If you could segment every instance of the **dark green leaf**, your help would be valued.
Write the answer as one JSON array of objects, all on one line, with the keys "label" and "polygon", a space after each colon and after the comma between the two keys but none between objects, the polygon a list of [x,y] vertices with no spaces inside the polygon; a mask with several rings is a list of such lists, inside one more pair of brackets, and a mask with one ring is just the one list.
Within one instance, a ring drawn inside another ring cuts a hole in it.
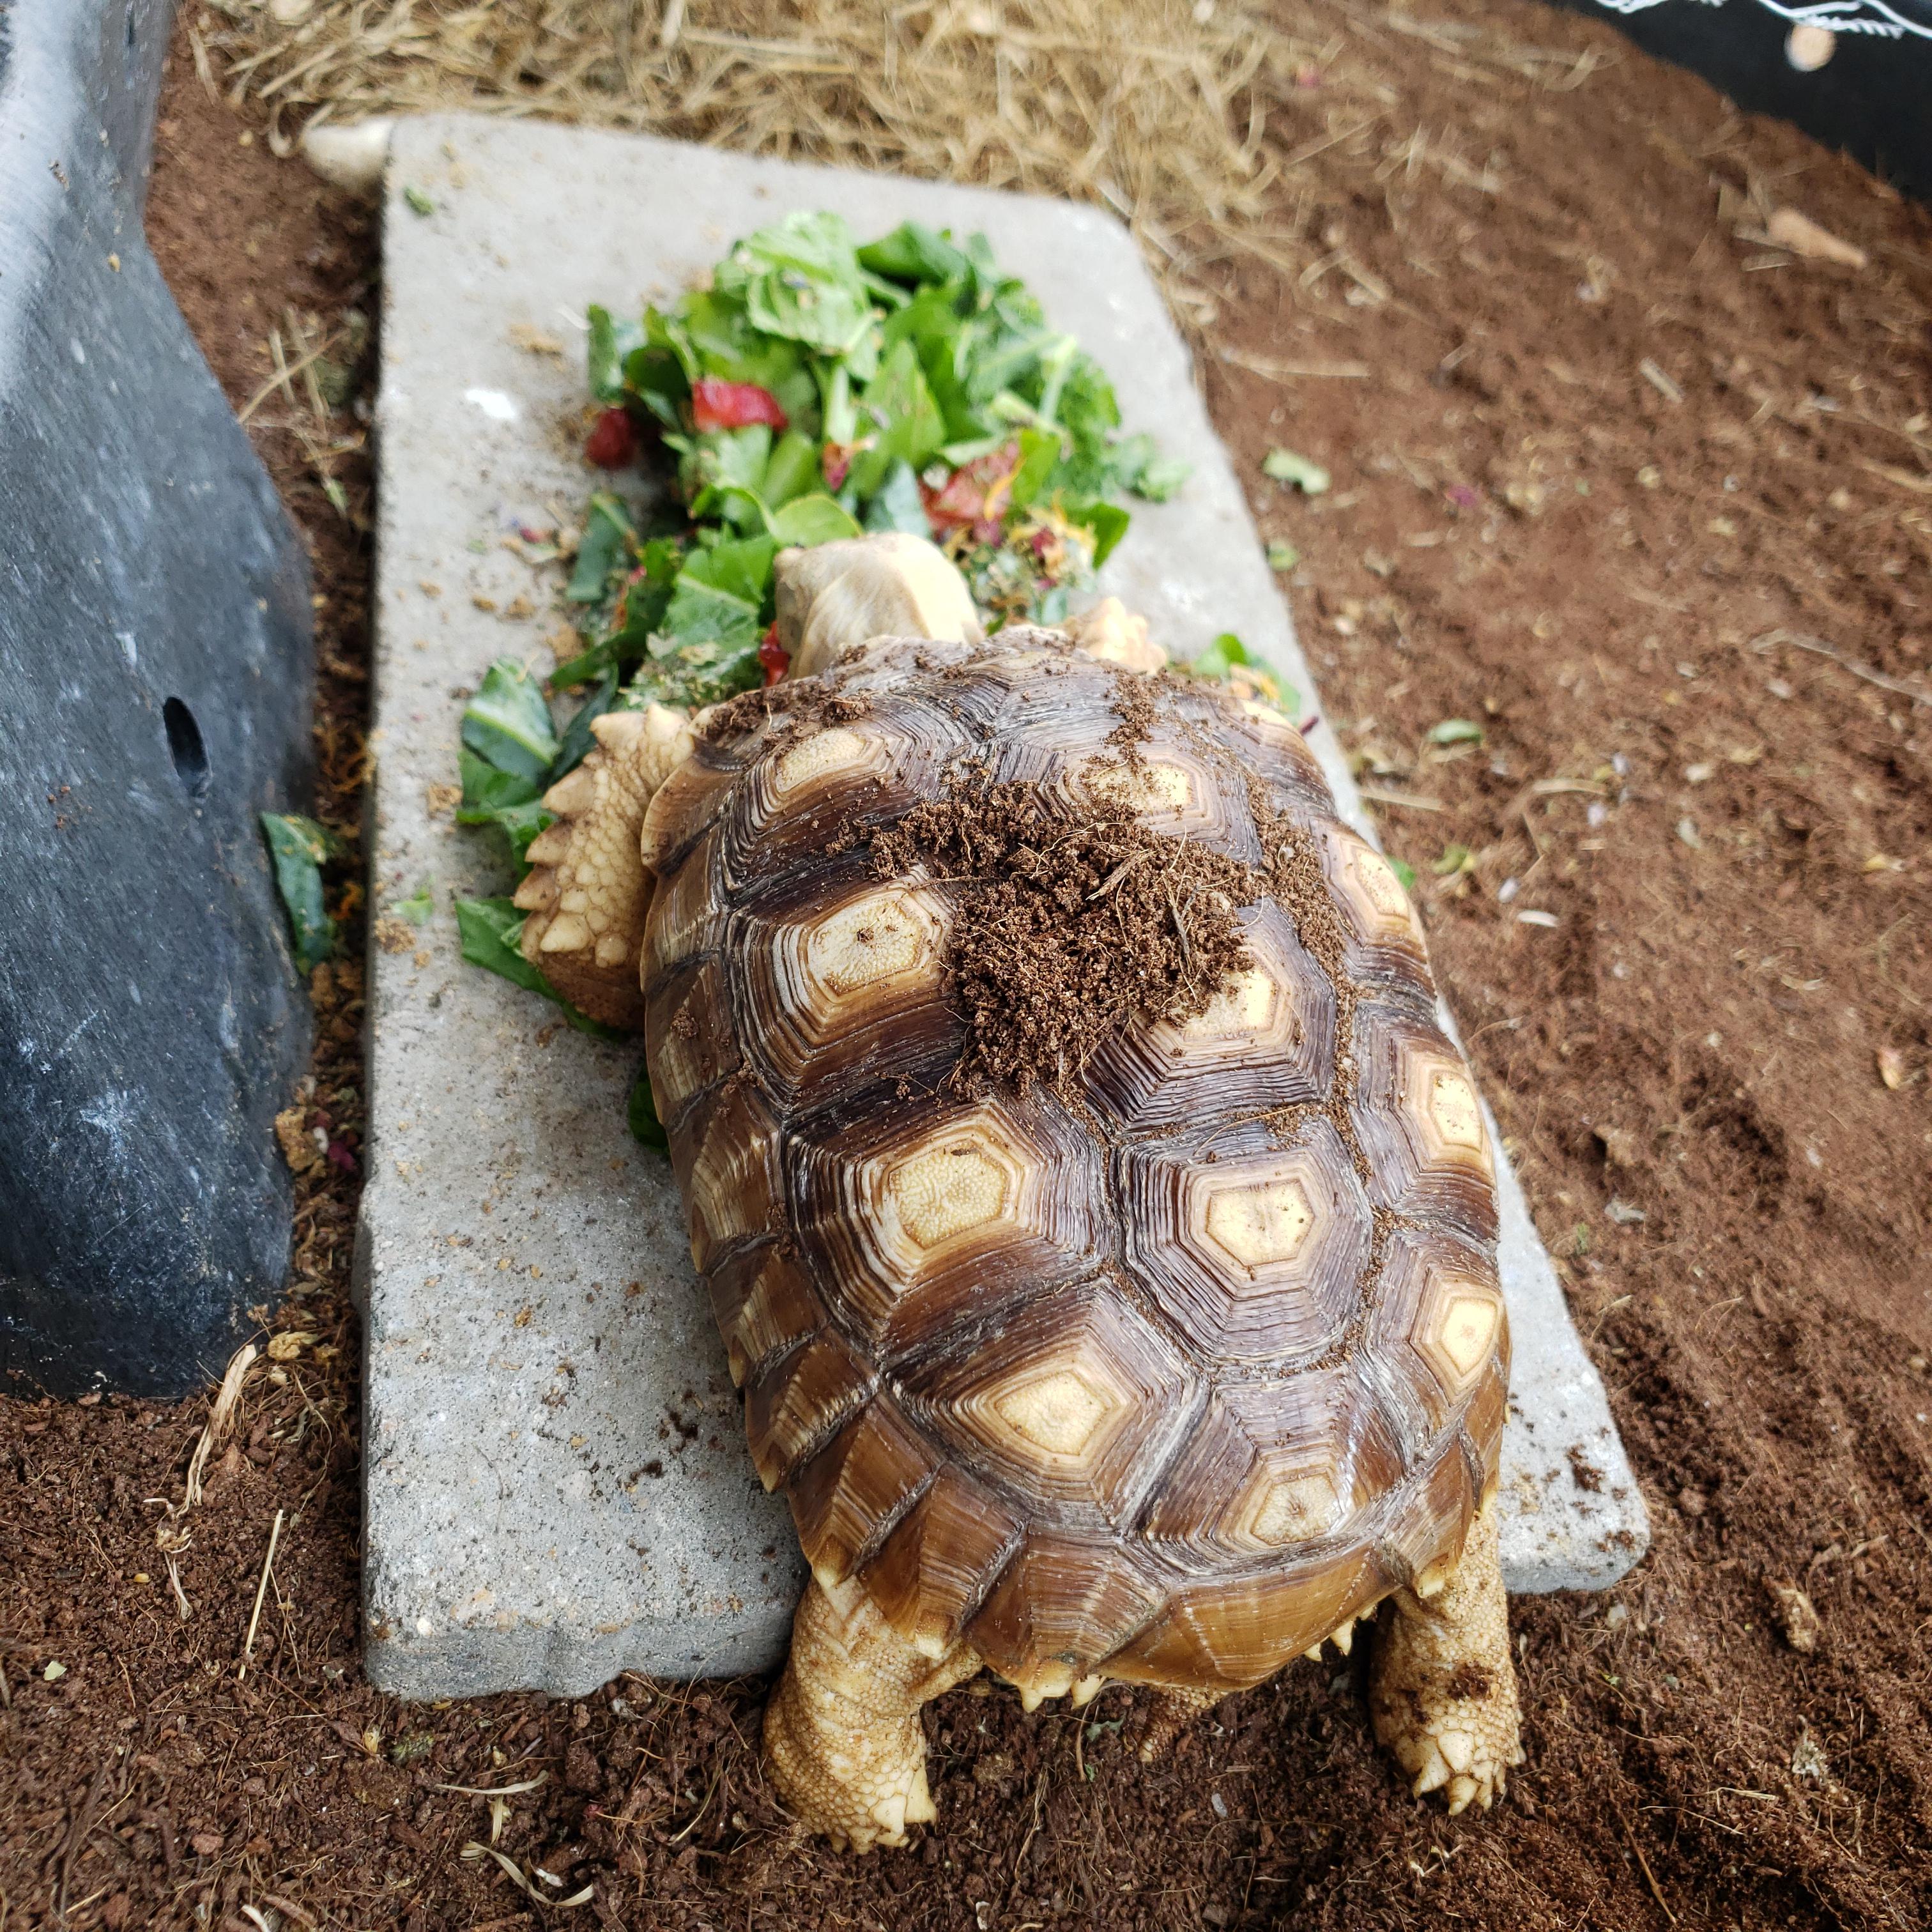
[{"label": "dark green leaf", "polygon": [[524,665],[506,658],[494,663],[463,714],[462,742],[500,771],[514,772],[535,781],[543,780],[556,754],[558,746],[542,686]]},{"label": "dark green leaf", "polygon": [[892,464],[866,509],[863,522],[867,532],[904,531],[929,539],[932,532],[920,489],[917,476],[910,464],[901,460]]},{"label": "dark green leaf", "polygon": [[970,266],[966,256],[943,235],[910,220],[886,236],[857,251],[859,262],[866,270],[898,282],[918,283],[949,283],[969,274]]},{"label": "dark green leaf", "polygon": [[538,797],[544,787],[542,778],[502,770],[466,747],[459,749],[459,770],[462,783],[462,799],[455,816],[459,824],[473,824],[493,823],[498,812],[526,804]]},{"label": "dark green leaf", "polygon": [[595,400],[609,406],[620,404],[625,400],[625,365],[630,355],[644,345],[644,330],[639,323],[615,322],[606,309],[592,304],[588,308],[587,366],[588,386]]},{"label": "dark green leaf", "polygon": [[562,998],[518,950],[518,940],[526,916],[508,898],[458,899],[454,903],[464,958],[556,1003],[574,1029],[600,1039],[614,1040],[626,1037],[622,1033],[591,1019]]},{"label": "dark green leaf", "polygon": [[779,544],[770,536],[728,541],[693,550],[686,560],[676,585],[679,590],[693,583],[706,585],[758,606],[762,603],[770,583],[772,565]]},{"label": "dark green leaf", "polygon": [[668,1154],[668,1134],[658,1117],[646,1065],[641,1063],[630,1090],[628,1104],[628,1120],[630,1133],[640,1144],[661,1153]]},{"label": "dark green leaf", "polygon": [[1018,439],[1022,458],[1010,485],[1010,501],[1013,510],[1024,510],[1040,497],[1062,456],[1062,440],[1058,431],[1035,428],[1023,429]]},{"label": "dark green leaf", "polygon": [[595,721],[613,707],[620,680],[615,668],[604,671],[594,689],[572,719],[560,742],[559,750],[548,776],[548,783],[554,784],[578,766],[596,742],[591,728]]},{"label": "dark green leaf", "polygon": [[1412,894],[1416,886],[1416,875],[1412,867],[1400,859],[1390,856],[1387,861],[1406,892]]},{"label": "dark green leaf", "polygon": [[343,848],[338,836],[312,818],[296,814],[263,814],[259,818],[272,854],[279,893],[290,922],[296,964],[305,975],[334,952],[339,938],[338,927],[326,910],[320,867],[326,860],[340,855]]},{"label": "dark green leaf", "polygon": [[628,560],[635,544],[635,532],[621,502],[609,493],[600,492],[592,496],[573,572],[565,595],[572,602],[596,604],[604,597],[612,571]]},{"label": "dark green leaf", "polygon": [[1101,500],[1066,506],[1064,512],[1069,521],[1089,530],[1094,540],[1094,567],[1097,569],[1106,560],[1124,536],[1131,522],[1128,513],[1118,506]]},{"label": "dark green leaf", "polygon": [[782,508],[789,500],[820,487],[821,478],[820,447],[816,440],[794,428],[783,435],[772,450],[764,473],[760,494],[766,505],[774,512]]},{"label": "dark green leaf", "polygon": [[808,547],[860,535],[860,525],[830,496],[820,492],[796,498],[777,511],[772,518],[772,532],[782,544]]}]

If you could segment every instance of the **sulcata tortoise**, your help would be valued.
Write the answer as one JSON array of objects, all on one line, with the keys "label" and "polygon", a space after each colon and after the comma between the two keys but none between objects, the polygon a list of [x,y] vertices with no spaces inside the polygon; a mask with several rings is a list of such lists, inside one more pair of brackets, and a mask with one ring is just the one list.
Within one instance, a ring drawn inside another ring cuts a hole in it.
[{"label": "sulcata tortoise", "polygon": [[1468,1070],[1438,1025],[1421,929],[1390,865],[1342,823],[1299,730],[1252,697],[1166,672],[1142,625],[1111,601],[1068,632],[1011,628],[986,639],[952,567],[920,540],[886,536],[781,556],[778,623],[793,675],[692,721],[662,706],[598,720],[598,749],[546,800],[559,820],[530,848],[524,950],[583,1009],[645,1034],[651,1080],[763,1481],[785,1489],[812,1570],[764,1734],[776,1788],[806,1826],[863,1850],[931,1817],[920,1707],[986,1666],[1038,1701],[1087,1700],[1110,1679],[1156,1687],[1144,1757],[1198,1712],[1385,1610],[1370,1676],[1373,1728],[1420,1791],[1487,1807],[1522,1756],[1493,1502],[1508,1363],[1489,1137]]}]

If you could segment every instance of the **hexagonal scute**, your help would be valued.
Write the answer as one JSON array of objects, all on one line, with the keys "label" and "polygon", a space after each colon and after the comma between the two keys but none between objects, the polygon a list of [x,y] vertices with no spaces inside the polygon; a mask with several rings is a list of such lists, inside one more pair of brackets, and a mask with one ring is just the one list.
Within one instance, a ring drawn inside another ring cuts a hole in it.
[{"label": "hexagonal scute", "polygon": [[1214,1554],[1252,1558],[1284,1552],[1350,1531],[1402,1478],[1400,1445],[1372,1392],[1345,1365],[1307,1371],[1282,1382],[1225,1384],[1211,1396],[1206,1414],[1141,1519],[1140,1535],[1162,1546],[1172,1561],[1186,1566]]},{"label": "hexagonal scute", "polygon": [[735,914],[728,950],[742,1011],[745,1047],[764,1081],[784,1104],[808,1110],[853,1091],[868,1081],[957,1056],[962,1024],[943,994],[944,955],[953,909],[946,895],[928,884],[876,879],[865,865],[854,878],[833,878],[818,870],[782,908]]},{"label": "hexagonal scute", "polygon": [[1100,1659],[1118,1650],[1159,1610],[1162,1592],[1112,1542],[1075,1538],[1034,1526],[965,1629],[966,1639],[992,1669],[1033,1696],[1063,1695]]},{"label": "hexagonal scute", "polygon": [[989,1492],[950,1462],[942,1462],[932,1484],[892,1529],[861,1573],[868,1592],[896,1629],[927,1654],[942,1654],[958,1637],[964,1613],[981,1596],[985,1584],[1018,1542],[1020,1524]]},{"label": "hexagonal scute", "polygon": [[1310,827],[1323,872],[1342,916],[1347,940],[1347,963],[1352,976],[1372,986],[1382,984],[1421,999],[1432,1011],[1434,996],[1424,933],[1412,902],[1388,860],[1357,833],[1330,818],[1315,820]]},{"label": "hexagonal scute", "polygon": [[779,1225],[777,1130],[769,1109],[753,1082],[743,1079],[724,1083],[687,1110],[669,1136],[671,1160],[686,1207],[693,1262],[700,1274],[706,1273],[734,1246],[777,1233]]},{"label": "hexagonal scute", "polygon": [[646,916],[640,977],[647,996],[665,976],[689,962],[718,950],[724,932],[724,886],[719,859],[720,833],[715,824],[691,846],[674,869],[659,874]]},{"label": "hexagonal scute", "polygon": [[972,742],[962,728],[931,706],[881,698],[850,705],[855,716],[779,731],[742,776],[725,819],[724,867],[734,890],[755,881],[779,876],[816,856],[836,837],[895,818],[915,802],[944,791],[944,769]]},{"label": "hexagonal scute", "polygon": [[645,1026],[650,1086],[659,1118],[668,1127],[679,1119],[686,1106],[738,1068],[741,1063],[732,1022],[732,1010],[724,969],[714,957],[660,981],[646,1006]]},{"label": "hexagonal scute", "polygon": [[825,1312],[806,1272],[782,1242],[772,1241],[735,1253],[711,1270],[706,1282],[734,1383],[741,1387],[772,1361],[825,1326]]},{"label": "hexagonal scute", "polygon": [[1332,1082],[1336,1004],[1334,986],[1300,943],[1286,910],[1270,901],[1243,910],[1238,920],[1252,963],[1222,986],[1204,1014],[1183,1022],[1138,1020],[1105,1041],[1082,1072],[1084,1090],[1095,1109],[1132,1132],[1172,1130],[1185,1124],[1324,1100]]},{"label": "hexagonal scute", "polygon": [[1386,1594],[1387,1584],[1375,1559],[1359,1548],[1286,1568],[1274,1568],[1243,1576],[1190,1582],[1174,1592],[1155,1617],[1124,1647],[1104,1660],[1101,1674],[1130,1682],[1239,1689],[1261,1682]]},{"label": "hexagonal scute", "polygon": [[1484,1241],[1494,1240],[1498,1224],[1490,1136],[1472,1076],[1455,1047],[1436,1026],[1366,1001],[1358,1010],[1355,1023],[1356,1093],[1350,1116],[1370,1166],[1370,1195],[1377,1204],[1416,1220],[1444,1220]]},{"label": "hexagonal scute", "polygon": [[769,1364],[748,1386],[746,1412],[748,1442],[755,1467],[766,1490],[775,1489],[868,1400],[877,1383],[874,1370],[843,1338],[828,1328]]},{"label": "hexagonal scute", "polygon": [[1404,1449],[1412,1465],[1471,1414],[1483,1432],[1475,1446],[1486,1454],[1490,1432],[1500,1436],[1502,1407],[1485,1388],[1506,1388],[1510,1354],[1507,1314],[1492,1253],[1443,1229],[1394,1231],[1386,1246],[1374,1292],[1367,1345],[1375,1361],[1410,1394],[1394,1410],[1409,1431]]},{"label": "hexagonal scute", "polygon": [[962,1462],[1003,1482],[1020,1496],[1087,1506],[1094,1526],[1132,1521],[1140,1498],[1192,1414],[1195,1378],[1190,1369],[1112,1282],[1102,1279],[1029,1300],[977,1346],[947,1348],[904,1374],[903,1393],[911,1411],[953,1448]]},{"label": "hexagonal scute", "polygon": [[1090,1134],[1042,1088],[965,1102],[915,1091],[902,1097],[895,1083],[884,1081],[805,1123],[788,1146],[786,1183],[796,1233],[821,1282],[836,1285],[848,1316],[896,1352],[963,1318],[979,1317],[1017,1293],[1031,1294],[1092,1271],[1102,1234],[1104,1175]]},{"label": "hexagonal scute", "polygon": [[817,1580],[826,1588],[849,1576],[859,1556],[907,1508],[934,1474],[938,1465],[928,1445],[899,1412],[890,1396],[878,1392],[832,1438],[792,1474],[786,1486],[802,1548]]},{"label": "hexagonal scute", "polygon": [[1341,1334],[1357,1304],[1359,1277],[1371,1250],[1371,1210],[1345,1148],[1325,1118],[1305,1121],[1292,1148],[1278,1148],[1266,1125],[1258,1121],[1177,1148],[1172,1142],[1129,1149],[1119,1154],[1121,1205],[1130,1266],[1145,1288],[1208,1359],[1289,1365],[1326,1348]]}]

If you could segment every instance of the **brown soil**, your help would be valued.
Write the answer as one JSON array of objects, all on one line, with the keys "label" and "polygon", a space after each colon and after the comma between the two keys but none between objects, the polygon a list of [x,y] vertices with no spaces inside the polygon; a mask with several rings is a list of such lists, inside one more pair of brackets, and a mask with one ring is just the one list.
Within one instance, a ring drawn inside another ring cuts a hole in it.
[{"label": "brown soil", "polygon": [[[1653,1553],[1612,1594],[1516,1604],[1530,1760],[1495,1813],[1452,1823],[1403,1793],[1368,1738],[1357,1664],[1299,1666],[1203,1721],[1160,1768],[1139,1769],[1115,1728],[1137,1700],[1115,1689],[1080,1718],[957,1692],[932,1713],[937,1826],[911,1851],[856,1860],[794,1844],[756,1767],[760,1685],[616,1686],[574,1704],[523,1696],[412,1708],[376,1696],[356,1669],[356,1342],[345,1300],[359,1082],[352,975],[330,976],[314,1097],[338,1154],[304,1176],[299,1280],[279,1360],[254,1371],[199,1508],[171,1522],[206,1405],[0,1406],[0,1924],[505,1927],[548,1922],[488,1856],[487,1801],[440,1787],[516,1785],[497,1849],[594,1895],[574,1916],[633,1928],[1469,1924],[1502,1928],[1932,1924],[1932,1564],[1928,1560],[1932,864],[1926,682],[1932,220],[1785,129],[1736,119],[1706,87],[1634,55],[1603,23],[1488,0],[1482,14],[1556,58],[1500,66],[1408,14],[1346,14],[1288,145],[1325,140],[1324,92],[1371,74],[1360,131],[1304,158],[1280,192],[1282,230],[1325,242],[1319,270],[1231,284],[1210,326],[1208,388],[1268,530],[1303,550],[1293,600],[1328,702],[1384,796],[1390,844],[1421,874],[1435,950],[1654,1513]],[[267,331],[369,302],[370,230],[203,94],[184,49],[169,80],[151,226],[166,268],[238,404],[269,375]],[[310,538],[322,598],[327,815],[358,821],[367,499],[354,416],[271,398],[250,426]],[[1868,251],[1862,271],[1765,248],[1750,195],[1787,202]],[[1276,442],[1330,466],[1330,494],[1291,499],[1258,473]],[[276,1511],[286,1511],[251,1656],[245,1642]],[[1431,743],[1448,718],[1481,723],[1481,746]],[[156,1528],[172,1540],[189,1614],[178,1616]],[[1432,0],[1450,26],[1478,18],[1475,0]],[[1280,374],[1353,362],[1372,380]]]},{"label": "brown soil", "polygon": [[1066,1096],[1091,1054],[1135,1016],[1184,1021],[1204,1012],[1229,976],[1250,962],[1234,914],[1258,897],[1262,882],[1252,868],[1144,825],[1126,806],[1097,802],[1076,817],[1033,783],[964,785],[952,795],[918,806],[870,842],[874,864],[881,878],[904,877],[922,861],[950,881],[962,908],[946,948],[946,992],[965,1018],[967,1040],[956,1074],[966,1084],[1007,1081],[1025,1090],[1037,1078]]}]

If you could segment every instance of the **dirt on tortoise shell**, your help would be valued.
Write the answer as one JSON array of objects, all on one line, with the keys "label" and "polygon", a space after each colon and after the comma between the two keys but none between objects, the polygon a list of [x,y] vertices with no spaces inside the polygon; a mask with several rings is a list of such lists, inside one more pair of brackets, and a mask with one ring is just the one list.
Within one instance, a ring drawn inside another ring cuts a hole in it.
[{"label": "dirt on tortoise shell", "polygon": [[[195,1510],[174,1525],[184,1619],[159,1546],[207,1405],[0,1403],[0,1920],[6,1926],[839,1928],[1932,1924],[1932,1552],[1928,1547],[1932,898],[1927,680],[1932,219],[1786,129],[1735,117],[1706,87],[1630,51],[1606,26],[1507,1],[1433,0],[1432,19],[1508,23],[1576,84],[1538,88],[1401,15],[1346,14],[1324,84],[1367,74],[1408,147],[1345,140],[1298,162],[1280,191],[1283,226],[1326,240],[1321,271],[1228,285],[1203,347],[1207,391],[1267,531],[1300,550],[1292,600],[1330,706],[1421,892],[1435,956],[1611,1398],[1655,1520],[1653,1552],[1615,1592],[1515,1604],[1529,1759],[1496,1811],[1451,1823],[1405,1793],[1369,1740],[1357,1660],[1304,1666],[1222,1706],[1150,1771],[1131,1755],[1139,1697],[1115,1688],[1079,1717],[962,1690],[929,1713],[938,1823],[908,1851],[855,1860],[795,1843],[757,1767],[761,1684],[616,1684],[575,1702],[521,1695],[415,1708],[374,1695],[357,1667],[357,1336],[346,1298],[361,1110],[356,974],[326,975],[310,1123],[326,1145],[302,1182],[297,1285]],[[151,230],[170,280],[238,406],[273,374],[268,331],[314,342],[373,310],[370,225],[205,94],[181,40],[164,98]],[[358,419],[296,382],[250,424],[310,543],[320,599],[325,814],[352,830],[362,812],[368,479]],[[1750,197],[1788,202],[1868,254],[1862,270],[1766,248]],[[1301,500],[1260,476],[1271,445],[1319,458],[1334,488]],[[449,1786],[514,1789],[495,1848],[569,1912],[534,1905],[489,1856],[490,1802]],[[245,1646],[276,1512],[286,1512],[250,1654]],[[1480,744],[1431,742],[1447,718],[1480,724]],[[1282,373],[1344,364],[1366,380]]]}]

